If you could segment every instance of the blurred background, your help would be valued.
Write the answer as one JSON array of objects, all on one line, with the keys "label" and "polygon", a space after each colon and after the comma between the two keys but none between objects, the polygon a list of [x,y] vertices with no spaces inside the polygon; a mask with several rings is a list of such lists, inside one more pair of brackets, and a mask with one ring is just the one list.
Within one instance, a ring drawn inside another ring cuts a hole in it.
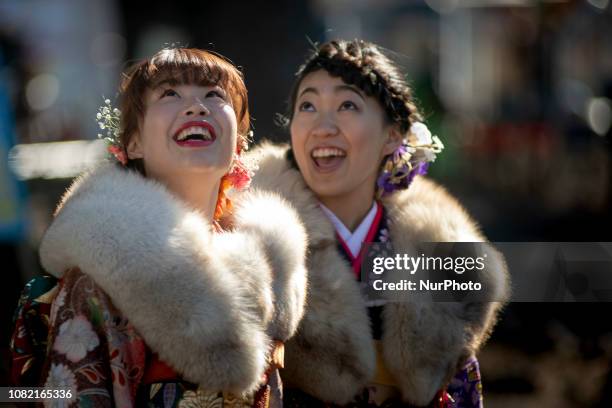
[{"label": "blurred background", "polygon": [[[79,172],[104,156],[103,147],[97,141],[96,111],[105,98],[115,98],[120,72],[140,57],[150,55],[166,45],[177,44],[217,50],[243,68],[250,97],[256,140],[288,141],[286,132],[275,124],[275,114],[283,112],[294,73],[314,43],[334,38],[362,38],[382,45],[406,73],[430,127],[448,146],[429,173],[462,201],[492,241],[611,241],[612,8],[608,0],[426,0],[318,0],[172,3],[168,1],[56,0],[0,0],[0,265],[3,283],[0,290],[0,385],[6,384],[6,365],[12,314],[21,288],[29,278],[41,272],[36,249],[61,194]],[[513,303],[506,309],[491,340],[480,355],[487,407],[612,407],[612,307],[607,303]]]}]

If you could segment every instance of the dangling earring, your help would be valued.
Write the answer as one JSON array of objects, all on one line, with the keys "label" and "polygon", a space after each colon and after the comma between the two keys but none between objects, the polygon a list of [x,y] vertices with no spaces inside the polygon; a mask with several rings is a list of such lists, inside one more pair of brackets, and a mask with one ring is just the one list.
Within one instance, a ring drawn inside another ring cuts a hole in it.
[{"label": "dangling earring", "polygon": [[232,203],[228,196],[227,198],[226,191],[231,187],[226,173],[221,179],[218,192],[218,196],[214,216],[214,221],[217,222],[220,220],[226,211],[231,211],[232,207]]},{"label": "dangling earring", "polygon": [[248,142],[248,138],[252,136],[252,131],[245,136],[245,143],[238,143],[230,171],[221,178],[218,195],[217,204],[215,210],[214,219],[219,220],[225,212],[231,213],[233,208],[232,201],[227,195],[227,191],[231,188],[240,191],[247,189],[250,185],[254,173],[252,169],[244,163],[242,153],[243,147],[245,151]]},{"label": "dangling earring", "polygon": [[245,189],[249,187],[252,179],[253,173],[244,163],[242,155],[239,152],[234,158],[232,166],[229,172],[224,176],[228,181],[229,185],[233,188],[240,191]]}]

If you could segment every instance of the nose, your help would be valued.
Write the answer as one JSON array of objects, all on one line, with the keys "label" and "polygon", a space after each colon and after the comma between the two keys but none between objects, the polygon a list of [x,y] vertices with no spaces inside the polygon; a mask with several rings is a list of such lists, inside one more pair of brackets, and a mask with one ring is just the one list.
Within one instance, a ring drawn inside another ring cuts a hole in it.
[{"label": "nose", "polygon": [[192,98],[190,102],[183,112],[184,116],[195,116],[197,115],[202,116],[209,115],[210,111],[202,101],[201,99],[196,97],[197,98]]},{"label": "nose", "polygon": [[328,116],[324,116],[315,125],[312,130],[312,135],[319,137],[327,137],[336,135],[340,131],[334,119]]}]

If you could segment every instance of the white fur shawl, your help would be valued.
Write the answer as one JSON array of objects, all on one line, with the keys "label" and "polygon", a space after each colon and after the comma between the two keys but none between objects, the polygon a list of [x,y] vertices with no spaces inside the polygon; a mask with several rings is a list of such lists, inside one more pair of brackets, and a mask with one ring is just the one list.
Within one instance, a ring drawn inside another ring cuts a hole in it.
[{"label": "white fur shawl", "polygon": [[292,336],[303,314],[306,279],[304,263],[306,236],[297,216],[288,204],[271,193],[251,193],[242,195],[236,205],[233,232],[212,235],[210,226],[199,213],[191,209],[158,183],[112,165],[103,165],[76,180],[63,199],[53,222],[42,240],[40,251],[42,265],[50,273],[59,278],[69,268],[76,266],[95,280],[130,321],[153,350],[187,380],[210,390],[225,390],[237,393],[249,392],[256,388],[265,369],[271,338],[285,340]]},{"label": "white fur shawl", "polygon": [[[287,148],[265,143],[250,153],[259,160],[259,169],[253,181],[255,187],[280,193],[296,207],[308,232],[309,250],[307,265],[309,272],[309,289],[307,309],[296,336],[286,344],[286,367],[282,373],[284,382],[325,401],[341,404],[347,403],[372,379],[375,369],[375,352],[365,303],[350,267],[338,252],[334,228],[320,209],[318,202],[298,171],[291,167],[285,156]],[[383,353],[385,364],[398,383],[404,400],[416,405],[427,405],[442,386],[451,379],[460,364],[484,343],[494,324],[501,302],[473,303],[399,302],[386,304],[383,313]],[[383,202],[388,214],[391,240],[397,253],[407,252],[413,242],[481,242],[486,241],[475,224],[456,200],[434,183],[419,176],[408,190],[394,194]],[[509,284],[504,257],[488,245],[488,269],[478,280],[489,289],[490,300],[504,301],[507,297]]]}]

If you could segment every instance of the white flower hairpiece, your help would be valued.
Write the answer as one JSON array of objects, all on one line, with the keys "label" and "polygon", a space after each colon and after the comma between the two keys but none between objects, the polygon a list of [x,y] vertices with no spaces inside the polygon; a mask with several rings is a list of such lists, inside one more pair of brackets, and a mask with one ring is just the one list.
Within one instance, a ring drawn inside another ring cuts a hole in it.
[{"label": "white flower hairpiece", "polygon": [[432,136],[426,125],[420,122],[415,122],[411,127],[408,136],[402,143],[388,158],[377,181],[377,195],[379,198],[398,190],[407,189],[416,175],[425,175],[431,162],[435,161],[437,154],[443,150],[444,146],[437,136]]},{"label": "white flower hairpiece", "polygon": [[113,108],[110,99],[104,99],[104,105],[101,105],[96,116],[100,129],[105,131],[106,135],[98,134],[98,138],[104,140],[106,143],[110,158],[113,157],[125,166],[127,163],[127,155],[121,145],[120,138],[120,122],[121,112],[118,108]]},{"label": "white flower hairpiece", "polygon": [[[413,156],[416,156],[413,161],[428,162],[434,162],[438,154],[444,149],[444,146],[440,139],[436,136],[432,136],[431,132],[425,124],[421,122],[415,122],[410,129],[410,134],[408,138],[408,145],[414,148]],[[419,158],[425,158],[420,160],[418,160]]]}]

